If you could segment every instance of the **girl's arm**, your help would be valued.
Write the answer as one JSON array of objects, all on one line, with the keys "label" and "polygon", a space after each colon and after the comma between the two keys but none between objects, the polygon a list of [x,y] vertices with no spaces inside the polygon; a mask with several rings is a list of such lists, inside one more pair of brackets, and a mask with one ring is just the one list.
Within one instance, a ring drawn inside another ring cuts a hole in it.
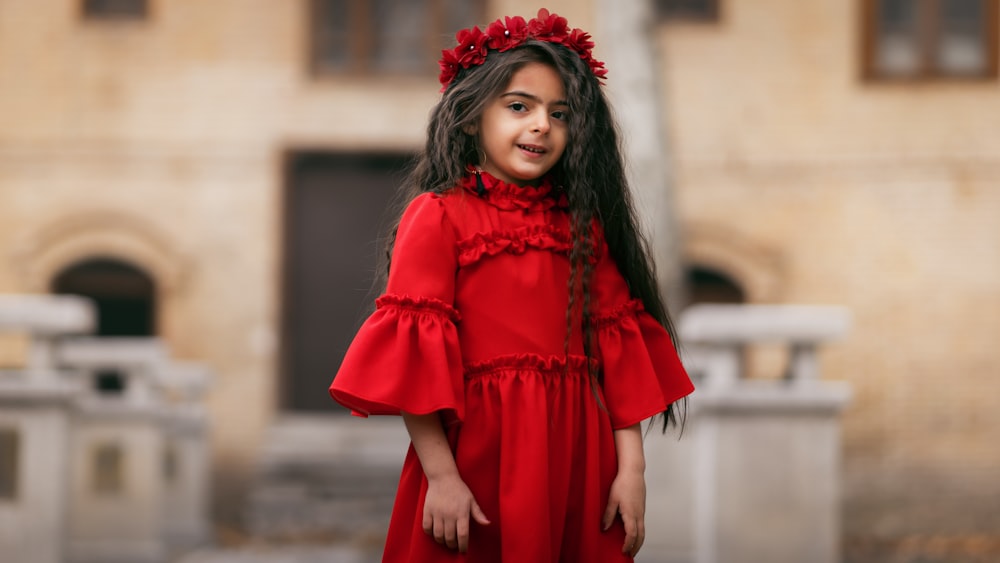
[{"label": "girl's arm", "polygon": [[428,481],[428,489],[424,500],[423,519],[423,528],[426,534],[433,536],[437,542],[464,553],[468,547],[470,516],[483,525],[490,523],[459,474],[453,455],[445,435],[439,414],[416,415],[403,412],[402,416],[414,447]]},{"label": "girl's arm", "polygon": [[646,491],[644,478],[645,464],[641,428],[639,423],[629,427],[615,430],[614,437],[618,462],[618,471],[610,489],[609,500],[603,519],[603,526],[606,531],[612,524],[616,514],[621,516],[625,527],[626,537],[622,551],[634,557],[642,546],[645,537],[644,518]]}]

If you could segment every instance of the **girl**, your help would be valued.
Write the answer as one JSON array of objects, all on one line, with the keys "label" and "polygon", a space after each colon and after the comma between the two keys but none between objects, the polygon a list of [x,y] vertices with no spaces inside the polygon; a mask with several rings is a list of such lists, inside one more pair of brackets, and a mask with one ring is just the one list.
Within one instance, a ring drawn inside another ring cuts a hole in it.
[{"label": "girl", "polygon": [[631,561],[644,541],[645,482],[640,421],[662,412],[665,425],[676,422],[674,403],[694,390],[675,352],[672,328],[661,301],[644,241],[638,234],[613,121],[598,80],[605,76],[603,64],[592,58],[590,36],[543,9],[529,22],[518,16],[457,33],[459,45],[441,59],[443,97],[432,113],[426,147],[410,177],[411,200],[397,227],[386,291],[354,340],[330,389],[332,397],[359,415],[402,414],[410,439],[382,561],[534,563]]}]

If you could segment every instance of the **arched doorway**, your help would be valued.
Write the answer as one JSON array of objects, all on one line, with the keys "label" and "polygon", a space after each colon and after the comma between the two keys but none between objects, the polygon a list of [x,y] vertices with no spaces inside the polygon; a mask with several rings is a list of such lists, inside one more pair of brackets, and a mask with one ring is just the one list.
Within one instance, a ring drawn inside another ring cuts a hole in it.
[{"label": "arched doorway", "polygon": [[73,265],[60,272],[52,281],[51,292],[58,294],[76,294],[93,299],[97,309],[97,336],[132,337],[150,337],[156,334],[155,301],[156,292],[154,281],[143,271],[125,262],[108,258],[91,258]]}]

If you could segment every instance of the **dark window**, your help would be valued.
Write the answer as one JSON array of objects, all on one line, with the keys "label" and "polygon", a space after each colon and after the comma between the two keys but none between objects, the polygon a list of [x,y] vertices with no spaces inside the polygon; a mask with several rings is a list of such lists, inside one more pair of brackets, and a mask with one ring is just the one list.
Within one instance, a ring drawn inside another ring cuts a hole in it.
[{"label": "dark window", "polygon": [[17,498],[18,483],[19,453],[20,445],[19,434],[15,429],[0,429],[0,500],[12,500]]},{"label": "dark window", "polygon": [[110,259],[93,259],[73,266],[59,274],[53,284],[53,292],[61,294],[75,294],[91,298],[95,301],[98,312],[98,336],[153,336],[155,331],[155,288],[152,280],[142,271],[128,264]]},{"label": "dark window", "polygon": [[311,28],[312,32],[312,67],[316,73],[365,73],[412,74],[435,73],[441,50],[453,46],[455,33],[459,30],[479,23],[483,13],[484,0],[312,0]]},{"label": "dark window", "polygon": [[83,0],[83,13],[86,18],[91,19],[134,20],[140,20],[145,19],[148,15],[148,0]]},{"label": "dark window", "polygon": [[695,266],[687,271],[688,304],[709,303],[735,304],[744,303],[746,299],[743,291],[738,285],[723,274],[709,269]]},{"label": "dark window", "polygon": [[124,394],[126,386],[126,378],[120,371],[108,369],[106,370],[98,370],[93,375],[93,386],[94,390],[103,395],[120,395]]},{"label": "dark window", "polygon": [[179,454],[178,447],[175,441],[171,440],[164,445],[162,457],[162,473],[165,482],[169,484],[175,484],[179,476]]},{"label": "dark window", "polygon": [[93,491],[100,494],[114,494],[121,493],[124,488],[124,452],[120,445],[108,443],[99,445],[93,450]]},{"label": "dark window", "polygon": [[719,20],[719,0],[656,0],[655,5],[659,19],[664,20],[715,22]]},{"label": "dark window", "polygon": [[987,78],[997,76],[997,36],[998,0],[864,0],[864,49],[864,75],[869,79],[890,80],[894,79]]}]

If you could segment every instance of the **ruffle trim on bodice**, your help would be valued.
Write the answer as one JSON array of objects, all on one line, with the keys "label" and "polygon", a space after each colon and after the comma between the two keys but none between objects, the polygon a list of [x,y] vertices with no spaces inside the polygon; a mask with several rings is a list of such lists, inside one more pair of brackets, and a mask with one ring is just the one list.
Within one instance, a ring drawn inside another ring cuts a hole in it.
[{"label": "ruffle trim on bodice", "polygon": [[[561,356],[544,356],[536,354],[526,353],[505,355],[465,365],[465,379],[472,379],[478,377],[498,375],[504,372],[515,371],[527,371],[549,376],[562,376],[566,374],[586,374],[588,362],[586,357],[577,355]],[[591,358],[590,363],[596,366],[598,360]]]},{"label": "ruffle trim on bodice", "polygon": [[[471,171],[467,176],[463,178],[460,184],[466,190],[482,198],[499,209],[508,210],[545,211],[555,207],[568,208],[568,201],[566,195],[552,185],[548,178],[544,178],[538,186],[521,186],[505,182],[484,171]],[[480,179],[482,184],[483,193],[480,192]]]},{"label": "ruffle trim on bodice", "polygon": [[523,254],[527,249],[546,250],[566,254],[570,252],[572,245],[569,233],[552,225],[547,224],[527,226],[507,231],[495,231],[487,233],[478,233],[457,243],[458,253],[458,262],[460,266],[468,266],[487,256],[494,256],[505,252],[517,255]]},{"label": "ruffle trim on bodice", "polygon": [[598,329],[621,323],[626,318],[632,317],[645,310],[642,301],[638,299],[632,299],[612,309],[601,312],[594,316],[592,323]]},{"label": "ruffle trim on bodice", "polygon": [[454,307],[438,299],[425,297],[412,297],[404,295],[386,294],[375,300],[377,309],[390,308],[394,308],[419,313],[433,314],[442,316],[455,323],[461,321],[461,315]]}]

